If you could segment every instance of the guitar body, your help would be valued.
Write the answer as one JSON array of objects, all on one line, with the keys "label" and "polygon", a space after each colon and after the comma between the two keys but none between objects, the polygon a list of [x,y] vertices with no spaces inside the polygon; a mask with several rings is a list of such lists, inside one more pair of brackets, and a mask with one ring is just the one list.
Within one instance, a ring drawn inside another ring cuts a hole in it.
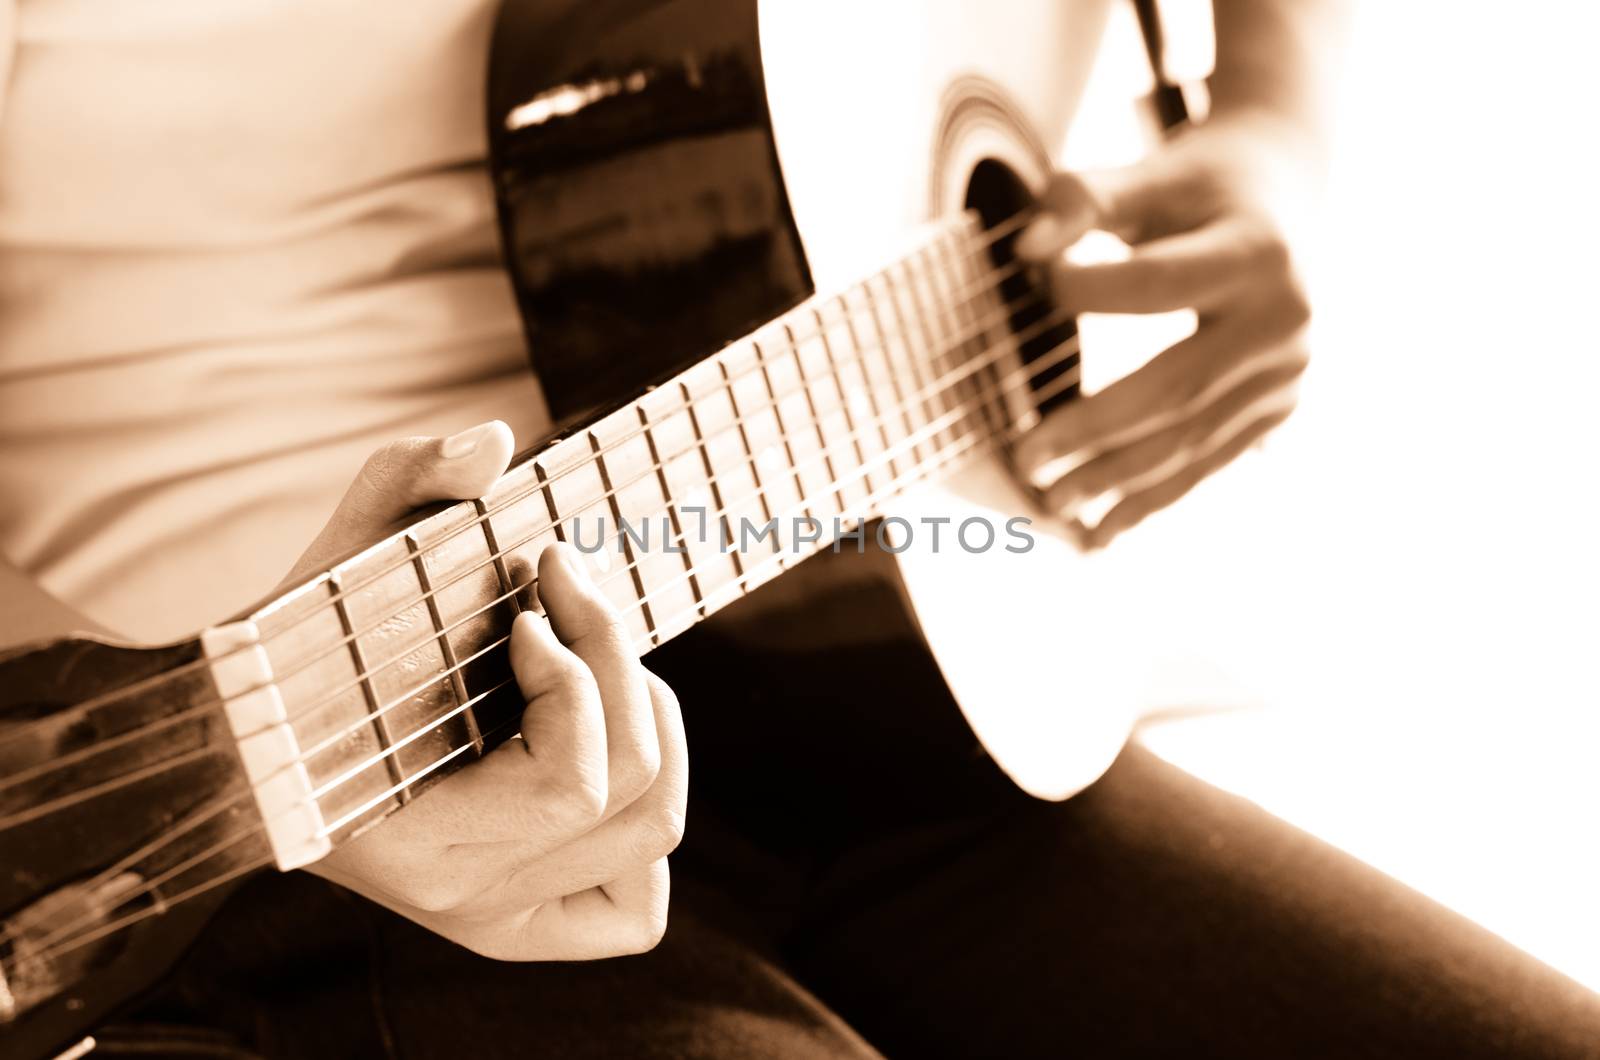
[{"label": "guitar body", "polygon": [[[974,206],[998,219],[1026,203],[1008,197],[1016,190],[1037,191],[1053,167],[1100,41],[1106,4],[1029,0],[984,5],[938,0],[900,4],[762,5],[761,15],[768,97],[788,195],[818,289],[836,289],[888,261],[925,220]],[[1024,789],[1041,798],[1064,799],[1098,778],[1119,752],[1131,726],[1130,710],[1072,646],[1093,641],[1078,631],[1096,616],[1079,602],[1093,597],[1098,568],[1086,562],[1053,517],[1039,510],[999,457],[986,455],[942,480],[917,487],[885,507],[886,522],[899,519],[911,528],[892,557],[894,579],[968,722],[997,762]],[[986,547],[980,525],[1001,526],[1015,516],[1030,517],[1034,548],[1022,554]],[[950,519],[938,543],[926,531],[929,519]],[[968,519],[977,519],[963,543],[959,529]],[[1024,188],[1006,188],[1007,174]]]},{"label": "guitar body", "polygon": [[[659,29],[693,9],[719,40],[713,51],[744,57],[750,79],[763,84],[770,127],[688,136],[662,147],[653,137],[562,174],[511,167],[507,246],[536,248],[513,259],[540,378],[585,381],[612,375],[589,360],[568,361],[565,350],[596,349],[604,359],[650,335],[657,362],[627,361],[631,374],[587,395],[583,384],[551,387],[557,415],[581,418],[624,394],[752,329],[813,293],[839,290],[905,251],[929,220],[975,206],[999,220],[1024,205],[1049,174],[1098,47],[1108,5],[1099,2],[918,0],[868,5],[767,3],[754,6],[744,1],[592,4],[567,18],[525,28],[528,38],[566,41],[604,25],[595,53],[571,52],[569,70],[535,69],[526,82],[498,84],[499,114],[558,85],[671,65],[682,46]],[[1096,617],[1076,602],[1093,597],[1098,568],[1085,562],[1054,518],[1038,510],[999,457],[986,457],[888,504],[884,513],[918,526],[924,517],[952,520],[942,543],[917,532],[873,571],[894,580],[976,734],[1017,783],[1037,796],[1059,800],[1083,788],[1108,767],[1130,731],[1131,708],[1118,698],[1117,681],[1070,653],[1078,630]],[[569,274],[590,274],[593,263],[571,261],[583,238],[563,238],[558,252],[546,254],[551,222],[579,231],[625,232],[652,246],[647,273],[638,269],[640,255],[618,258],[614,276],[597,284],[613,319],[571,305]],[[1029,516],[1036,547],[1021,556],[997,548],[969,554],[952,535],[970,517],[1001,524]],[[706,262],[738,243],[757,243],[714,287],[746,294],[717,306],[722,321],[706,334]],[[703,202],[702,243],[679,239],[676,268],[653,255],[680,223],[677,211]],[[604,293],[647,283],[652,292],[635,304],[672,307],[641,324],[628,305]],[[505,158],[531,152],[530,132],[490,128]],[[815,589],[807,578],[762,590],[773,602]],[[672,212],[659,205],[665,173],[700,183],[672,189]],[[573,205],[597,186],[607,190],[593,212]],[[516,203],[543,203],[539,217],[519,224]],[[729,198],[763,205],[744,219],[725,206]],[[747,137],[742,156],[729,143]]]},{"label": "guitar body", "polygon": [[[800,4],[743,0],[610,0],[538,5],[509,0],[497,26],[488,95],[490,146],[506,261],[527,326],[533,360],[562,431],[571,431],[822,292],[837,290],[904,252],[930,221],[971,207],[994,223],[1021,209],[1045,177],[1087,76],[1106,11],[1099,1],[1013,0],[1003,3]],[[73,1046],[106,1014],[159,978],[238,878],[284,855],[259,832],[234,845],[220,843],[253,813],[251,776],[222,714],[202,707],[234,698],[233,678],[206,659],[215,638],[141,649],[86,634],[64,639],[36,602],[7,586],[0,629],[30,632],[0,658],[0,1055],[27,1060]],[[1127,713],[1080,694],[1093,663],[1071,654],[1091,571],[995,456],[979,456],[940,481],[900,491],[877,514],[912,529],[903,541],[892,532],[860,569],[893,580],[975,732],[1018,784],[1041,797],[1062,798],[1095,780],[1127,735]],[[983,534],[959,535],[970,517],[998,526],[1029,517],[1027,550],[969,549]],[[305,609],[317,582],[239,622],[266,640],[272,618]],[[756,594],[776,606],[811,588],[804,565]],[[183,765],[154,771],[158,747]],[[937,542],[924,532],[928,519],[947,521]]]}]

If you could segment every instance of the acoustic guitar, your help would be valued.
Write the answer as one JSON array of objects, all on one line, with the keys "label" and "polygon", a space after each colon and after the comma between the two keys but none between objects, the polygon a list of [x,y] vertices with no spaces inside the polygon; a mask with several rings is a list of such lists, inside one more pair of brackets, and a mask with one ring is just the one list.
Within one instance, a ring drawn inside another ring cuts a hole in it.
[{"label": "acoustic guitar", "polygon": [[50,609],[20,578],[5,583],[3,629],[14,635],[0,665],[0,1056],[22,1060],[89,1048],[86,1033],[167,969],[242,877],[310,864],[514,733],[522,706],[504,649],[513,615],[537,604],[532,573],[541,550],[563,538],[585,550],[643,654],[828,548],[870,552],[890,565],[905,604],[978,738],[1016,782],[1039,797],[1064,798],[1097,778],[1122,746],[1129,718],[1074,696],[1073,628],[1082,567],[1069,537],[1011,476],[1007,444],[1079,388],[1076,327],[1011,253],[1085,81],[1106,13],[1096,2],[755,3],[750,0],[597,0],[569,5],[507,3],[496,26],[487,97],[491,165],[505,259],[558,433],[518,458],[489,496],[435,510],[298,587],[178,644],[130,646]]}]

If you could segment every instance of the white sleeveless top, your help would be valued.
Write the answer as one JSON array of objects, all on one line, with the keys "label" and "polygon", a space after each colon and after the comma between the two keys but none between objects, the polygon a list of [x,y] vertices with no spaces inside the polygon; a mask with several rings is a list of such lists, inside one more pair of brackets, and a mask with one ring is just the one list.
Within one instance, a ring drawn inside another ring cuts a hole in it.
[{"label": "white sleeveless top", "polygon": [[0,60],[12,63],[0,121],[0,552],[93,618],[143,640],[177,636],[226,617],[271,589],[322,524],[368,451],[388,439],[505,418],[527,443],[546,429],[546,410],[528,365],[508,282],[498,263],[481,102],[492,0],[19,0],[0,0]]}]

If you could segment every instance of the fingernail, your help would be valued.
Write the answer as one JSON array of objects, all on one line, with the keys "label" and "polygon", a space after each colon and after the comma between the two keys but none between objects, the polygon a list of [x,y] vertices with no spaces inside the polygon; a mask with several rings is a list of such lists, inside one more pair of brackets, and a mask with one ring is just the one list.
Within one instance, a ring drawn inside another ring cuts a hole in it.
[{"label": "fingernail", "polygon": [[583,582],[592,584],[593,579],[579,552],[569,544],[561,543],[556,546],[558,558],[568,571],[577,579]]},{"label": "fingernail", "polygon": [[460,459],[475,453],[482,442],[495,428],[495,421],[491,421],[467,429],[444,439],[440,446],[440,455],[446,459]]}]

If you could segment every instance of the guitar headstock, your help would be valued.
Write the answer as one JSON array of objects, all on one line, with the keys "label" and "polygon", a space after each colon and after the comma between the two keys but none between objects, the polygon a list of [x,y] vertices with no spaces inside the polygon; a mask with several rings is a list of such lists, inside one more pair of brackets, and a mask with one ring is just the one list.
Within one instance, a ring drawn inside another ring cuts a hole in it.
[{"label": "guitar headstock", "polygon": [[9,1056],[42,1053],[67,1041],[124,999],[145,987],[180,953],[232,881],[270,860],[266,840],[198,639],[159,648],[134,647],[76,636],[0,652],[0,866],[0,1051]]}]

